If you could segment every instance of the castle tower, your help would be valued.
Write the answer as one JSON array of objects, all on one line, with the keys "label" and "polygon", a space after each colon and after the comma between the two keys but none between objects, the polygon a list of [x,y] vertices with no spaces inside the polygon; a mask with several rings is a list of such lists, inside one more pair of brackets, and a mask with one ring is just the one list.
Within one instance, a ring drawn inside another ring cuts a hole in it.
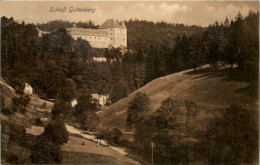
[{"label": "castle tower", "polygon": [[121,44],[122,46],[127,47],[127,31],[124,21],[121,21],[120,26],[121,24],[121,35],[122,33]]},{"label": "castle tower", "polygon": [[[123,22],[123,25],[122,22],[120,24],[116,21],[113,19],[108,19],[98,28],[101,29],[106,29],[108,33],[110,40],[110,45],[112,45],[114,47],[120,47],[122,45],[126,47],[126,28]],[[124,42],[121,41],[125,40],[124,41]]]}]

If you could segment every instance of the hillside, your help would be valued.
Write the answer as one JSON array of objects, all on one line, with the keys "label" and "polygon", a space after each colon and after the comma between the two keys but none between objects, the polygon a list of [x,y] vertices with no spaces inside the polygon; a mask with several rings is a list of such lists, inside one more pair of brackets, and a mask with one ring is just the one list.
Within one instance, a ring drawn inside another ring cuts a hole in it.
[{"label": "hillside", "polygon": [[[51,110],[54,103],[46,100],[40,99],[37,95],[33,94],[35,95],[29,96],[30,100],[28,104],[25,108],[25,114],[22,114],[18,112],[14,113],[13,115],[9,116],[8,117],[10,119],[14,122],[16,122],[20,124],[20,122],[23,122],[24,126],[27,127],[34,125],[34,120],[30,120],[32,119],[39,118],[50,118]],[[12,98],[16,97],[20,97],[10,85],[8,85],[1,77],[0,81],[1,89],[1,97],[3,97],[4,101],[4,106],[6,107],[10,107],[12,103]],[[5,117],[2,113],[1,115],[1,119],[2,121],[6,121],[8,120],[6,116]],[[42,105],[46,104],[45,105],[45,106]]]},{"label": "hillside", "polygon": [[[10,115],[8,115],[1,113],[0,115],[2,130],[2,136],[1,145],[3,154],[2,155],[2,163],[5,164],[8,162],[10,163],[14,163],[16,160],[12,160],[16,154],[19,161],[21,161],[27,164],[31,164],[30,158],[31,152],[28,148],[22,144],[29,143],[33,143],[33,139],[40,134],[41,134],[44,129],[44,125],[48,124],[51,118],[51,111],[54,103],[41,99],[35,94],[31,95],[33,96],[29,96],[30,100],[28,104],[25,108],[25,112],[24,114],[17,111]],[[123,154],[116,150],[120,148],[109,146],[99,146],[94,142],[82,137],[87,135],[80,136],[77,132],[72,134],[71,131],[76,128],[71,127],[69,131],[70,134],[68,143],[67,143],[62,146],[63,164],[130,164],[139,164],[127,156],[127,153],[123,153]],[[2,109],[5,108],[11,107],[13,103],[12,100],[15,97],[19,98],[22,95],[18,95],[13,88],[9,85],[0,77],[1,93],[1,97],[4,99]],[[22,131],[17,128],[25,128],[26,132],[21,135],[26,135],[26,137],[31,137],[31,141],[23,137],[21,139],[20,134],[23,132],[15,132],[18,131]],[[41,126],[37,126],[35,119],[39,117],[44,124]],[[13,140],[13,136],[17,136],[17,139]],[[11,127],[12,124],[15,124],[15,131],[13,126]],[[83,147],[82,142],[86,143]],[[79,132],[84,130],[78,130]],[[24,143],[20,143],[21,140]],[[22,162],[16,162],[17,164]],[[46,105],[43,107],[44,103]]]},{"label": "hillside", "polygon": [[226,73],[229,68],[224,69],[217,71],[211,71],[208,64],[196,71],[191,70],[187,70],[155,79],[146,85],[130,94],[129,96],[113,104],[105,111],[101,115],[102,120],[104,126],[112,128],[115,127],[119,128],[123,131],[128,130],[126,123],[126,113],[128,104],[138,91],[146,94],[149,98],[151,103],[151,107],[154,111],[159,108],[162,101],[169,97],[175,100],[180,100],[184,101],[186,100],[194,102],[203,107],[207,107],[207,109],[222,109],[231,105],[229,104],[235,103],[239,104],[248,109],[256,109],[258,105],[257,94],[252,92],[253,91],[249,83],[235,81],[227,78]]},{"label": "hillside", "polygon": [[[16,163],[21,163],[30,164],[30,152],[27,147],[25,147],[28,141],[27,140],[35,135],[40,134],[44,130],[43,126],[38,126],[36,122],[37,118],[41,120],[44,125],[46,125],[48,120],[50,119],[53,103],[45,100],[40,99],[37,95],[28,96],[30,100],[25,109],[25,114],[18,111],[10,115],[7,115],[2,112],[4,108],[11,109],[14,103],[12,102],[13,98],[18,98],[22,95],[18,95],[13,88],[9,85],[0,77],[1,93],[1,98],[3,101],[1,107],[1,112],[0,116],[1,122],[1,128],[2,128],[1,132],[2,136],[1,137],[2,161],[3,165],[7,163],[4,161],[10,160],[7,162]],[[21,131],[25,130],[26,132]],[[26,137],[23,136],[26,135]]]}]

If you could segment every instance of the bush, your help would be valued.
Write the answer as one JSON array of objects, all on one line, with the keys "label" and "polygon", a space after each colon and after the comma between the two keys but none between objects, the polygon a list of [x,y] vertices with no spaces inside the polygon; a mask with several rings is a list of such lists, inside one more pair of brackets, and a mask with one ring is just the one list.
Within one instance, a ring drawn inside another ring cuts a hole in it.
[{"label": "bush", "polygon": [[96,112],[95,112],[89,111],[91,112],[84,112],[79,118],[80,127],[83,129],[90,131],[96,131],[98,128],[100,124],[100,119],[98,115],[97,116]]},{"label": "bush", "polygon": [[224,147],[222,151],[224,150],[224,164],[228,163],[243,164],[245,163],[254,164],[258,157],[258,126],[255,112],[245,109],[237,104],[232,104],[229,108],[225,110],[222,121],[221,130],[223,130],[222,134],[219,138],[219,143],[223,143]]},{"label": "bush", "polygon": [[44,131],[42,135],[47,139],[53,142],[54,144],[61,145],[67,142],[68,140],[68,133],[66,129],[65,125],[62,119],[56,119],[55,121],[53,120],[46,126]]},{"label": "bush", "polygon": [[40,118],[36,118],[35,120],[35,124],[38,126],[43,126],[43,123]]},{"label": "bush", "polygon": [[1,112],[2,114],[10,116],[12,114],[13,114],[12,110],[9,108],[7,108],[3,107],[2,109],[1,107]]},{"label": "bush", "polygon": [[45,135],[39,135],[35,140],[31,148],[31,152],[32,152],[31,156],[30,156],[32,163],[37,164],[50,164],[61,163],[62,161],[62,157],[60,151],[60,145],[55,144],[52,140],[48,139],[47,139]]},{"label": "bush", "polygon": [[119,100],[128,96],[129,92],[127,85],[127,84],[122,81],[118,81],[120,82],[116,83],[112,90],[111,95],[111,100],[113,103]]},{"label": "bush", "polygon": [[24,160],[22,160],[18,157],[19,156],[13,153],[8,153],[6,157],[6,161],[12,164],[23,164],[24,162]]},{"label": "bush", "polygon": [[13,80],[10,84],[15,90],[16,93],[20,95],[24,94],[23,93],[24,88],[25,86],[23,82],[19,80]]},{"label": "bush", "polygon": [[64,123],[62,119],[56,119],[55,121],[53,120],[46,126],[44,132],[40,136],[36,137],[36,138],[31,148],[32,156],[31,154],[31,159],[32,163],[39,164],[49,164],[62,163],[62,159],[61,152],[60,148],[62,144],[66,143],[68,140],[68,133],[65,127]]},{"label": "bush", "polygon": [[41,107],[42,108],[46,108],[46,102],[44,102]]},{"label": "bush", "polygon": [[62,115],[66,118],[70,115],[72,108],[70,104],[68,102],[64,101],[59,101],[55,102],[54,106],[51,112],[52,116],[52,118],[53,120],[60,117],[60,115]]},{"label": "bush", "polygon": [[112,139],[113,141],[112,142],[116,144],[119,144],[120,137],[124,136],[123,135],[121,131],[117,128],[113,128],[111,132],[112,134]]},{"label": "bush", "polygon": [[11,115],[12,113],[12,112],[10,108],[6,108],[4,103],[5,99],[2,95],[0,95],[1,99],[1,113],[5,115]]},{"label": "bush", "polygon": [[117,128],[113,128],[112,130],[107,129],[103,129],[99,131],[98,135],[97,136],[96,134],[97,138],[106,140],[108,143],[113,144],[119,144],[120,137],[124,136],[123,135],[121,131]]},{"label": "bush", "polygon": [[96,103],[92,101],[92,96],[89,94],[85,95],[84,95],[79,98],[78,103],[75,107],[74,115],[78,118],[82,116],[81,115],[85,112],[91,112],[89,111],[96,112],[97,110],[97,105]]},{"label": "bush", "polygon": [[11,111],[14,112],[19,112],[24,114],[26,111],[25,107],[27,106],[30,101],[30,98],[27,96],[20,96],[19,98],[17,97],[13,97],[12,100]]},{"label": "bush", "polygon": [[127,114],[127,122],[130,126],[132,124],[141,122],[146,114],[144,114],[150,110],[150,101],[148,96],[144,93],[138,92],[133,99],[132,99],[128,105]]},{"label": "bush", "polygon": [[29,148],[30,146],[30,142],[29,137],[26,133],[25,127],[22,126],[15,123],[8,123],[3,127],[7,127],[5,129],[9,131],[9,135],[10,137],[9,141],[12,142],[14,142],[21,146],[26,147],[24,148]]}]

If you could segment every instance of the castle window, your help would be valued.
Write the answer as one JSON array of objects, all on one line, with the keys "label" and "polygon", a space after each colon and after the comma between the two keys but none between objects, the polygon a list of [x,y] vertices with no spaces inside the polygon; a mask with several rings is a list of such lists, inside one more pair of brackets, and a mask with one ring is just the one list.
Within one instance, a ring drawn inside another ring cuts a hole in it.
[{"label": "castle window", "polygon": [[112,38],[111,39],[112,41]]},{"label": "castle window", "polygon": [[111,34],[112,36],[112,33]]},{"label": "castle window", "polygon": [[112,32],[112,29],[111,30]]}]

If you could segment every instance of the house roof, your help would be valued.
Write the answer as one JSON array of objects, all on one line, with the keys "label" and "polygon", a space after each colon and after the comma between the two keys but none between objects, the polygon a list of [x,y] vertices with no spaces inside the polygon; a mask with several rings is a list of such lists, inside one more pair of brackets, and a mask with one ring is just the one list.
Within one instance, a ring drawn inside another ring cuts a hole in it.
[{"label": "house roof", "polygon": [[118,22],[113,19],[108,19],[98,28],[102,29],[109,28],[120,28],[121,27]]}]

